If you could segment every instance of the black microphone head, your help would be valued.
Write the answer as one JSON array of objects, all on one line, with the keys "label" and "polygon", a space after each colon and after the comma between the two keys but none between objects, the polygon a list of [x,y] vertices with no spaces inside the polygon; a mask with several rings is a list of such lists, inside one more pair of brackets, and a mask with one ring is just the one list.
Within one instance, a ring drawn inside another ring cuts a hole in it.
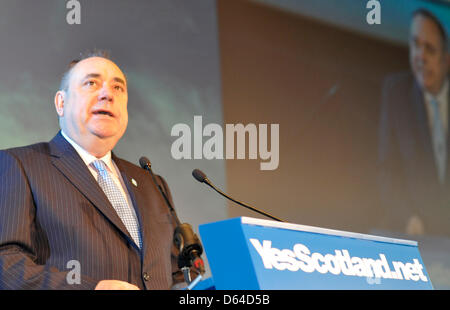
[{"label": "black microphone head", "polygon": [[147,157],[143,156],[139,159],[139,163],[142,168],[146,169],[147,167],[150,168],[151,168],[151,163],[149,159]]},{"label": "black microphone head", "polygon": [[192,172],[193,177],[198,181],[202,183],[204,183],[207,179],[206,175],[200,170],[198,169],[194,169]]}]

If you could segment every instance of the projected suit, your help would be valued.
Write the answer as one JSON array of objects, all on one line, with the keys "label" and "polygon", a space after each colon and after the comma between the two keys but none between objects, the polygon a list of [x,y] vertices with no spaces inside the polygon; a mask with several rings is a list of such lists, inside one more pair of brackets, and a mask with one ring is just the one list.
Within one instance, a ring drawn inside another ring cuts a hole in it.
[{"label": "projected suit", "polygon": [[[450,152],[447,152],[447,165],[444,184],[439,183],[438,175],[424,101],[424,95],[414,77],[411,73],[402,73],[390,77],[386,80],[383,89],[383,103],[381,109],[381,115],[379,133],[379,159],[380,169],[379,182],[381,189],[381,198],[384,205],[384,221],[382,225],[389,229],[404,231],[408,220],[413,216],[419,217],[424,223],[426,233],[450,234],[449,224],[450,218]],[[450,145],[449,135],[447,135],[447,145]]]}]

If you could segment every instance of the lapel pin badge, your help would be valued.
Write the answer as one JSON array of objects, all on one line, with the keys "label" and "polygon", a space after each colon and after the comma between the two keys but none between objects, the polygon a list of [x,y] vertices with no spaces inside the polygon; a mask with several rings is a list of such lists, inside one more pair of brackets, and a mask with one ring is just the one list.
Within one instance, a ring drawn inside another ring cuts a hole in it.
[{"label": "lapel pin badge", "polygon": [[133,178],[132,177],[131,182],[136,188],[138,186],[137,181]]}]

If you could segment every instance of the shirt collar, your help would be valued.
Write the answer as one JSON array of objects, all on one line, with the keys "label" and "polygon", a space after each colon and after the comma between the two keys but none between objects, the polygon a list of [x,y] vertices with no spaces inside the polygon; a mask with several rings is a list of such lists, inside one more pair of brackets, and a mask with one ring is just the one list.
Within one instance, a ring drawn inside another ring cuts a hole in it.
[{"label": "shirt collar", "polygon": [[102,160],[107,166],[110,170],[110,171],[114,171],[112,161],[111,155],[111,151],[110,151],[105,155],[101,158],[98,158],[94,156],[88,152],[80,146],[74,141],[65,134],[63,130],[61,130],[62,135],[74,148],[88,167],[93,161],[98,160]]},{"label": "shirt collar", "polygon": [[435,99],[438,103],[445,102],[447,101],[449,88],[449,80],[447,77],[444,81],[444,83],[439,92],[436,96],[434,96],[430,93],[429,92],[425,92],[425,98],[427,102],[431,102],[432,99]]}]

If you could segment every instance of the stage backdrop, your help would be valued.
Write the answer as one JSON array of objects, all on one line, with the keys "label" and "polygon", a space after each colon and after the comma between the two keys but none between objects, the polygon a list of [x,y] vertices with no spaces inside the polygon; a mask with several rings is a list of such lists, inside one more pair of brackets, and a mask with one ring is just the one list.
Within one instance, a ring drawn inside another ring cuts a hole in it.
[{"label": "stage backdrop", "polygon": [[[450,30],[450,7],[442,1],[389,0],[381,1],[381,24],[368,25],[366,17],[370,10],[365,7],[368,1],[358,0],[218,0],[218,12],[222,83],[222,96],[225,123],[279,124],[279,167],[272,171],[261,171],[258,160],[227,160],[227,189],[237,198],[252,204],[290,222],[357,232],[386,235],[419,241],[419,247],[435,288],[450,288],[450,237],[448,228],[450,221],[450,202],[445,203],[439,211],[433,208],[433,197],[420,206],[422,219],[430,218],[424,232],[405,233],[405,225],[386,225],[395,217],[401,221],[411,215],[391,197],[383,197],[381,188],[388,183],[380,177],[379,147],[380,143],[380,120],[383,84],[386,77],[393,73],[409,70],[408,52],[409,32],[412,12],[419,8],[427,8],[439,18],[446,29]],[[246,216],[262,217],[229,203],[229,217]],[[420,193],[434,185],[425,184],[409,188],[414,193]],[[416,178],[416,184],[424,183],[425,179]],[[410,196],[405,208],[409,209]]]}]

